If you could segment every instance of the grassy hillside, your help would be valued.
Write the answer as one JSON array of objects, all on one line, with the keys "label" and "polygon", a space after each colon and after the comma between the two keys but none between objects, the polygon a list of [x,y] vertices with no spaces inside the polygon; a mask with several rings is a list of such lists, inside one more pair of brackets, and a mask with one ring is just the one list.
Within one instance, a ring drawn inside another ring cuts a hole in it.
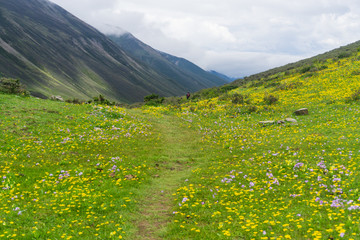
[{"label": "grassy hillside", "polygon": [[238,80],[231,83],[235,85],[240,85],[246,82],[257,80],[265,80],[271,78],[271,76],[275,76],[279,73],[288,73],[286,74],[293,73],[296,71],[316,71],[320,69],[316,68],[322,63],[326,62],[329,59],[340,59],[349,57],[355,54],[359,51],[360,47],[360,41],[355,42],[327,52],[322,54],[293,63],[289,63],[289,64],[256,74]]},{"label": "grassy hillside", "polygon": [[[360,114],[359,102],[359,55],[351,58],[338,61],[329,60],[326,64],[327,68],[311,76],[297,73],[274,80],[266,85],[254,86],[250,84],[221,97],[188,104],[179,114],[195,128],[199,129],[205,143],[211,144],[219,153],[210,157],[208,166],[196,169],[188,182],[179,187],[175,199],[180,205],[175,208],[176,218],[170,228],[173,233],[181,231],[183,238],[190,237],[196,239],[303,239],[359,239],[359,209],[360,205],[359,192],[359,139],[360,133],[358,126]],[[258,122],[269,120],[281,121],[286,118],[295,118],[297,123],[288,122],[265,125]],[[293,112],[300,108],[308,108],[310,114],[305,116],[296,116]],[[277,100],[270,104],[270,96]],[[201,230],[196,235],[195,230]]]},{"label": "grassy hillside", "polygon": [[[0,94],[0,131],[3,135],[0,139],[1,188],[0,203],[0,238],[9,239],[216,239],[360,239],[359,151],[360,83],[360,55],[350,57],[322,62],[322,68],[315,72],[278,73],[264,84],[253,82],[214,98],[203,100],[194,99],[178,104],[130,110],[120,108],[91,105],[75,105]],[[309,115],[295,115],[294,111],[300,108],[308,108]]]},{"label": "grassy hillside", "polygon": [[147,146],[156,144],[158,136],[152,133],[151,127],[146,119],[131,115],[122,109],[82,105],[70,105],[51,101],[0,95],[0,126],[2,135],[0,139],[1,190],[0,238],[25,239],[69,239],[68,237],[92,239],[110,237],[115,230],[117,239],[126,228],[125,215],[134,211],[133,192],[142,181],[147,182],[151,171],[148,158],[144,158]]}]

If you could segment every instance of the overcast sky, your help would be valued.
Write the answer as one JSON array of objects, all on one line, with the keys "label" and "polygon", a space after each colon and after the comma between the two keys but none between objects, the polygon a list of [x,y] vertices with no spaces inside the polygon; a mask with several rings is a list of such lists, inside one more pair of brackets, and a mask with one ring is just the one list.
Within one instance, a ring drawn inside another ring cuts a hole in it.
[{"label": "overcast sky", "polygon": [[344,45],[360,40],[360,0],[354,0],[187,0],[51,0],[76,16],[105,33],[120,33],[126,30],[145,43],[157,49],[176,56],[185,58],[207,70],[215,70],[233,77],[239,77],[246,76],[325,52]]}]

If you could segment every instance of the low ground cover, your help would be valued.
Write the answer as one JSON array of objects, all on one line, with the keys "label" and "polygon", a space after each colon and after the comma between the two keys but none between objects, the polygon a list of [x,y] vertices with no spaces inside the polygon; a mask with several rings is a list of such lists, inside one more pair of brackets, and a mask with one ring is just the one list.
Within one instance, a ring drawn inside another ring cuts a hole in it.
[{"label": "low ground cover", "polygon": [[[296,72],[279,76],[264,85],[248,84],[215,98],[177,102],[172,105],[147,106],[134,110],[89,104],[76,105],[32,98],[1,94],[0,99],[0,238],[9,239],[297,239],[358,239],[360,234],[360,184],[359,179],[360,141],[359,119],[360,115],[359,93],[358,55],[338,61],[328,60],[320,70],[314,73]],[[297,108],[308,108],[309,115],[298,116],[293,113]],[[272,119],[273,124],[259,124]],[[296,121],[285,122],[286,117]]]}]

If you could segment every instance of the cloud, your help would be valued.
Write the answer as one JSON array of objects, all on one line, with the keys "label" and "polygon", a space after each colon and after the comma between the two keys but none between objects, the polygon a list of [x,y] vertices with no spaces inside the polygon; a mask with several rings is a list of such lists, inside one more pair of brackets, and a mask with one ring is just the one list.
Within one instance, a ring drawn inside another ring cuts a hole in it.
[{"label": "cloud", "polygon": [[355,41],[360,40],[360,1],[354,0],[323,0],[319,1],[307,0],[298,1],[294,0],[226,0],[222,1],[214,0],[185,0],[179,1],[157,0],[150,1],[144,0],[51,0],[105,33],[120,33],[125,30],[130,32],[142,41],[157,49],[177,56],[186,58],[204,68],[211,69],[234,76],[248,75],[303,58],[315,55]]},{"label": "cloud", "polygon": [[200,46],[209,47],[216,46],[216,42],[228,43],[232,43],[236,42],[236,38],[232,35],[227,27],[216,23],[215,22],[199,20],[188,17],[187,18],[167,19],[162,22],[163,27],[161,28],[165,35],[170,36],[173,38],[183,41],[188,41],[189,39],[193,39],[193,43]]},{"label": "cloud", "polygon": [[206,69],[216,69],[220,72],[226,72],[229,76],[234,77],[241,77],[248,76],[252,74],[257,73],[276,67],[280,66],[306,58],[307,56],[296,56],[290,55],[269,53],[255,52],[237,52],[231,51],[225,52],[207,51],[202,58],[196,60]]}]

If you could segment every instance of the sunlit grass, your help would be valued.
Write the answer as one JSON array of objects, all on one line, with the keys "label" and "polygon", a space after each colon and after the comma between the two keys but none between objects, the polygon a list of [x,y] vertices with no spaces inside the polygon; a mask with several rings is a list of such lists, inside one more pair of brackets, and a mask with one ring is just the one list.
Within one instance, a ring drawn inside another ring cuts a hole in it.
[{"label": "sunlit grass", "polygon": [[[360,239],[360,194],[359,169],[360,151],[359,146],[360,132],[359,128],[360,106],[354,95],[360,89],[359,74],[354,74],[360,66],[357,56],[339,61],[327,61],[327,68],[310,75],[297,73],[285,74],[268,87],[248,85],[231,93],[247,95],[247,101],[240,104],[233,104],[230,98],[217,98],[199,101],[191,101],[178,106],[145,107],[136,111],[113,107],[89,105],[74,105],[28,98],[0,95],[0,166],[0,239],[136,239],[141,215],[145,206],[156,213],[157,207],[152,200],[146,205],[146,198],[164,188],[170,199],[163,199],[162,195],[154,199],[163,201],[169,209],[167,214],[160,216],[163,226],[150,229],[160,229],[163,239]],[[289,117],[296,119],[297,123],[280,123],[264,126],[258,121],[272,120],[276,122]],[[309,109],[309,115],[301,116],[294,115],[294,110],[305,107]],[[270,94],[279,100],[271,105],[263,99]],[[180,167],[172,174],[170,169],[178,163]],[[150,225],[154,219],[146,216]]]},{"label": "sunlit grass", "polygon": [[11,96],[1,95],[1,114],[0,118],[2,133],[0,148],[1,179],[0,212],[0,237],[22,239],[62,238],[119,239],[132,224],[126,221],[128,213],[135,210],[132,191],[148,179],[148,174],[152,171],[142,151],[157,142],[157,136],[153,135],[151,126],[146,120],[133,116],[121,108],[84,105],[79,106],[27,98],[15,98]]},{"label": "sunlit grass", "polygon": [[[257,105],[257,111],[252,113],[243,112],[247,104],[237,105],[215,99],[192,103],[183,111],[177,115],[190,123],[203,135],[204,143],[210,144],[220,153],[208,157],[208,166],[196,169],[188,182],[178,189],[174,203],[174,219],[170,229],[169,238],[208,239],[355,239],[359,236],[359,217],[360,199],[358,178],[359,148],[359,104],[349,101],[354,91],[359,88],[358,78],[350,73],[360,65],[356,59],[351,61],[329,62],[329,68],[311,77],[305,78],[299,74],[285,78],[281,82],[299,82],[300,87],[286,90],[258,87],[235,90],[243,94],[248,94],[252,104]],[[280,120],[287,117],[297,118],[298,124],[277,124],[264,127],[257,123],[262,120]],[[263,98],[268,93],[274,94],[280,100],[272,106],[265,104]],[[309,108],[310,116],[294,116],[292,112],[301,107]]]}]

